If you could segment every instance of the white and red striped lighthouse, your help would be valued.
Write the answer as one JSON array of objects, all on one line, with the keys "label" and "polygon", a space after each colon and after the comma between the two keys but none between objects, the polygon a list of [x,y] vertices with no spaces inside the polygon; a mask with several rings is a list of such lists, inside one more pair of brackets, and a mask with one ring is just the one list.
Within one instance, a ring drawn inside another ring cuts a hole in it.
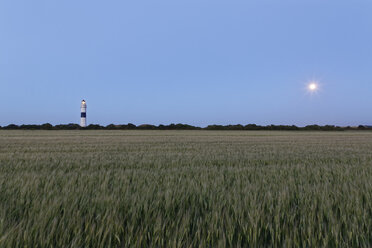
[{"label": "white and red striped lighthouse", "polygon": [[82,100],[81,105],[81,113],[80,126],[82,127],[86,127],[87,123],[86,122],[86,116],[87,106],[85,100]]}]

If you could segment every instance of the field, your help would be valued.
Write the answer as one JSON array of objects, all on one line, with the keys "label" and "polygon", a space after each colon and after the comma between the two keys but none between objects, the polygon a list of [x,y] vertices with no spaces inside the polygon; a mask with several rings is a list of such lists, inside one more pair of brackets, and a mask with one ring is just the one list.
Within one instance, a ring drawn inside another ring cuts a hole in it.
[{"label": "field", "polygon": [[372,247],[372,132],[303,132],[221,131],[0,131],[0,247],[248,247]]}]

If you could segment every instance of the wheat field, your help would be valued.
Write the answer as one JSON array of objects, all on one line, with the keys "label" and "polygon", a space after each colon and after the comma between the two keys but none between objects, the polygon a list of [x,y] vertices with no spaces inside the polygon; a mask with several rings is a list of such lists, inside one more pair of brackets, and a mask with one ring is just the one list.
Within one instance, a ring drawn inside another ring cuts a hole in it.
[{"label": "wheat field", "polygon": [[372,247],[372,132],[206,131],[4,131],[0,132],[0,247]]}]

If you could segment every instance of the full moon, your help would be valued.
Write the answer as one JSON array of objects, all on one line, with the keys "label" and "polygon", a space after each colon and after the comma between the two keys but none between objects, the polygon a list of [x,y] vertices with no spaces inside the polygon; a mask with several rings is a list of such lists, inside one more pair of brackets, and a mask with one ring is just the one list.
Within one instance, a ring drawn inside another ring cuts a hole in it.
[{"label": "full moon", "polygon": [[313,82],[312,82],[308,85],[308,89],[312,92],[316,91],[318,88],[318,87],[317,83]]}]

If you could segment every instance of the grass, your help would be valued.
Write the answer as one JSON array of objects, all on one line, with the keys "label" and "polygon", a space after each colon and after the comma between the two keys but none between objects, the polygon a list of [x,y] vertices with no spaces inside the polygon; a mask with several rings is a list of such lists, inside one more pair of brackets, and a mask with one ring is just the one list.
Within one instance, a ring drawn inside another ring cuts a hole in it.
[{"label": "grass", "polygon": [[268,247],[372,247],[372,132],[320,132],[208,131],[0,131],[0,247]]}]

